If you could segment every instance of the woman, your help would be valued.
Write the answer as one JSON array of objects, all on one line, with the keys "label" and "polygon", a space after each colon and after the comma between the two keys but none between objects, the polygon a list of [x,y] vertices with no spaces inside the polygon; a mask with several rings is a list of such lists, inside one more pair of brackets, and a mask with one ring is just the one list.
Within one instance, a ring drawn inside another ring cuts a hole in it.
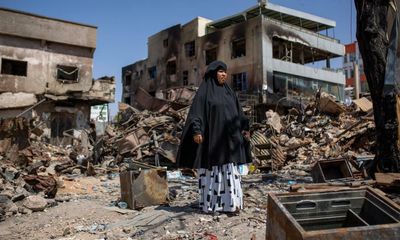
[{"label": "woman", "polygon": [[236,95],[226,82],[227,76],[226,72],[227,68],[226,64],[220,61],[213,61],[208,67],[205,74],[204,79],[197,92],[187,117],[185,126],[182,134],[181,143],[177,156],[177,161],[178,167],[198,168],[200,202],[200,206],[204,212],[237,212],[243,208],[243,197],[237,165],[252,162],[246,151],[245,145],[248,147],[249,129],[249,124],[243,113]]}]

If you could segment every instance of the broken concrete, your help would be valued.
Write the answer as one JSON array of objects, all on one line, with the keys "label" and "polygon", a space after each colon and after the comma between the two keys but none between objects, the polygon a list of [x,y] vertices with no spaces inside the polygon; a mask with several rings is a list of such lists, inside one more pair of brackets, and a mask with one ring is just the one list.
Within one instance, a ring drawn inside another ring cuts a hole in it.
[{"label": "broken concrete", "polygon": [[32,93],[25,93],[21,92],[15,93],[7,92],[5,93],[1,93],[0,96],[0,109],[18,108],[23,107],[34,105],[37,101],[36,95]]}]

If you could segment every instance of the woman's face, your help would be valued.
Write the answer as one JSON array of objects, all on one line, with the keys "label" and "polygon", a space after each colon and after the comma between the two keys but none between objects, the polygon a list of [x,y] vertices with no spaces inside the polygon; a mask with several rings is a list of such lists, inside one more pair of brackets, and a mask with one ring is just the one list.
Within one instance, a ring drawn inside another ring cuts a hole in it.
[{"label": "woman's face", "polygon": [[227,78],[227,74],[225,70],[221,69],[217,71],[217,80],[220,85],[224,84]]}]

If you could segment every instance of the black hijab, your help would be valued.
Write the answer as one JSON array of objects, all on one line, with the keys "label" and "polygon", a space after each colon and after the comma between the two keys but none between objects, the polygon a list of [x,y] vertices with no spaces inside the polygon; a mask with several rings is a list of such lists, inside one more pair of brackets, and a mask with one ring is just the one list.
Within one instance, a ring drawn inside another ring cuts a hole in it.
[{"label": "black hijab", "polygon": [[[246,153],[244,139],[241,132],[249,129],[248,121],[245,117],[235,94],[227,83],[219,84],[217,80],[217,71],[221,69],[227,71],[227,65],[220,61],[215,61],[210,63],[204,75],[204,79],[199,88],[193,101],[187,117],[185,126],[182,133],[181,142],[177,156],[177,167],[202,168],[211,169],[212,166],[220,166],[227,163],[242,163],[251,162],[250,158]],[[203,142],[197,145],[192,138],[197,134],[201,134],[203,138]]]}]

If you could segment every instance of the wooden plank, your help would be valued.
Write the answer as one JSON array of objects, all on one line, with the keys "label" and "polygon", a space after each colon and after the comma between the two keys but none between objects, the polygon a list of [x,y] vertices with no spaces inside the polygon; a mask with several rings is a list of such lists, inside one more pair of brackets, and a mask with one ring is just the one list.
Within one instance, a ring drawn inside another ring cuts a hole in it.
[{"label": "wooden plank", "polygon": [[368,98],[362,97],[364,98],[357,99],[352,101],[362,110],[360,111],[366,112],[370,111],[373,107],[372,102],[367,99]]},{"label": "wooden plank", "polygon": [[388,187],[400,187],[400,173],[376,173],[375,175],[377,184],[380,185]]}]

